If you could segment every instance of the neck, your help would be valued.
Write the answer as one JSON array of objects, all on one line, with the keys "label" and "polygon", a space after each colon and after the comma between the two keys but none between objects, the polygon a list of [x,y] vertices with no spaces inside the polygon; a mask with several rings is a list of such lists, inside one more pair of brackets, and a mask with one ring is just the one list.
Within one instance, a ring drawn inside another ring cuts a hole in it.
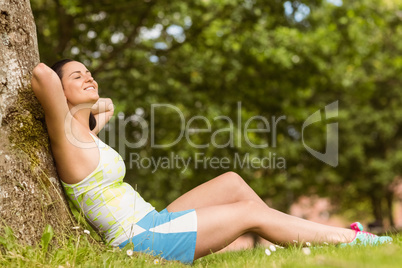
[{"label": "neck", "polygon": [[75,107],[71,106],[69,111],[73,113],[73,117],[82,125],[89,130],[90,130],[89,123],[89,118],[91,110],[90,108],[82,108],[78,109]]}]

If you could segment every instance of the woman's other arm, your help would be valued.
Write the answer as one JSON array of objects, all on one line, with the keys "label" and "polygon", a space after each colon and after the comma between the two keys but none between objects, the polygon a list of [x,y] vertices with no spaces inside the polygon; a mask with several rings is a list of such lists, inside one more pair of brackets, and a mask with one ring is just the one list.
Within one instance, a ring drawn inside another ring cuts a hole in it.
[{"label": "woman's other arm", "polygon": [[113,115],[114,111],[113,101],[109,98],[99,98],[99,99],[94,105],[91,109],[91,111],[95,118],[97,122],[96,126],[93,130],[94,133],[98,134],[103,128]]}]

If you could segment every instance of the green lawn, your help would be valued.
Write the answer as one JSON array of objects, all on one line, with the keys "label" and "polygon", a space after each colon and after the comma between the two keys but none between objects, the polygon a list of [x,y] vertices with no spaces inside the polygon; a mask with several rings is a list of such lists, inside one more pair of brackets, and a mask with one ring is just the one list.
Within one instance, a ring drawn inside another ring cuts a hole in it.
[{"label": "green lawn", "polygon": [[[212,254],[194,262],[194,267],[295,267],[402,267],[402,235],[393,235],[394,242],[389,245],[370,247],[360,247],[338,248],[334,246],[326,246],[318,248],[310,247],[311,254],[306,255],[300,247],[294,247],[278,249],[269,256],[265,254],[265,248],[261,247],[250,250]],[[50,239],[59,243],[59,247],[50,247],[46,250],[49,237],[42,238],[42,245],[34,248],[19,246],[11,235],[0,238],[0,245],[3,245],[0,255],[0,267],[6,267],[94,267],[154,267],[161,264],[167,267],[191,267],[175,262],[161,261],[157,258],[142,254],[137,254],[131,257],[127,255],[126,250],[120,250],[92,243],[93,239],[85,234],[80,234],[58,242],[56,237]]]}]

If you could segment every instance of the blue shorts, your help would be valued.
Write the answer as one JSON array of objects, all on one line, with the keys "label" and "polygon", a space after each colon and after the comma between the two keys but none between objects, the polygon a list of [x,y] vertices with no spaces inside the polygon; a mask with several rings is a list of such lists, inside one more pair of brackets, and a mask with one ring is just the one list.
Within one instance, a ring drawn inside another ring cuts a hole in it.
[{"label": "blue shorts", "polygon": [[131,242],[134,251],[146,253],[161,257],[167,260],[176,260],[181,262],[190,264],[193,262],[195,250],[197,233],[197,217],[195,209],[170,213],[165,209],[160,212],[154,210],[150,212],[136,224],[136,234],[131,238],[120,244],[119,247],[122,248]]}]

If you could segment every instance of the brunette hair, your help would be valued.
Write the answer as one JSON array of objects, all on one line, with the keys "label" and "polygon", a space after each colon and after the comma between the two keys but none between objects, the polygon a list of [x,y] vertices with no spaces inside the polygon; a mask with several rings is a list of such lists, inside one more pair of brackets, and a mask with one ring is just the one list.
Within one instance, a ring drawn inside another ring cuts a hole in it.
[{"label": "brunette hair", "polygon": [[[51,67],[56,73],[60,79],[61,81],[63,74],[63,73],[62,69],[64,65],[70,62],[74,61],[75,60],[67,59],[63,59],[53,64]],[[89,117],[89,124],[90,130],[93,130],[96,126],[97,123],[95,118],[91,111]]]}]

